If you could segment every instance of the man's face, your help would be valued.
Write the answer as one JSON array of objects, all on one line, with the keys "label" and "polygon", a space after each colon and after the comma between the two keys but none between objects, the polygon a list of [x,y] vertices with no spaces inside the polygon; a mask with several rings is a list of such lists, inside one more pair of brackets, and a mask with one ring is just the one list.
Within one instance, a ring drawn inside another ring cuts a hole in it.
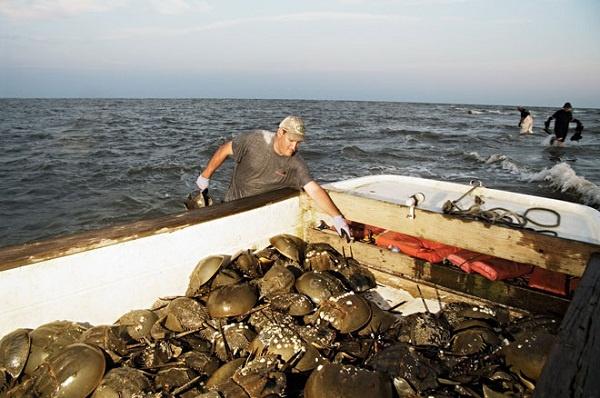
[{"label": "man's face", "polygon": [[283,156],[293,156],[301,142],[296,140],[292,139],[290,135],[282,129],[280,129],[277,134],[278,145],[277,146],[278,152]]}]

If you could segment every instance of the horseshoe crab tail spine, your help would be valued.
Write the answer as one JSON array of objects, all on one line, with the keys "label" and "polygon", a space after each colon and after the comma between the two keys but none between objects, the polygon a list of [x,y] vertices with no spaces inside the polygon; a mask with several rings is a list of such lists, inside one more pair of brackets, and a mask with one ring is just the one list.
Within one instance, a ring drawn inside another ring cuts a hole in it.
[{"label": "horseshoe crab tail spine", "polygon": [[431,313],[427,305],[426,300],[425,300],[419,285],[417,283],[417,288],[421,299],[423,303],[425,309],[427,313]]}]

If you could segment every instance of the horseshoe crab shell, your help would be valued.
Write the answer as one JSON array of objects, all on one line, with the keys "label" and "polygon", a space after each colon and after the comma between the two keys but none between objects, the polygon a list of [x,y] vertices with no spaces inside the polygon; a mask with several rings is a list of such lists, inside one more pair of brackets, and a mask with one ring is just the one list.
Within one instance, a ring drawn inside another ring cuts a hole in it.
[{"label": "horseshoe crab shell", "polygon": [[78,323],[67,321],[55,321],[40,326],[29,333],[31,344],[30,353],[24,371],[26,375],[31,375],[38,366],[45,361],[48,357],[61,350],[68,345],[78,342],[81,336],[88,328]]},{"label": "horseshoe crab shell", "polygon": [[273,324],[263,328],[250,344],[249,351],[258,357],[263,356],[274,356],[278,357],[285,363],[291,362],[294,370],[300,372],[305,372],[313,369],[325,360],[316,348],[311,345],[304,342],[295,332],[288,328]]},{"label": "horseshoe crab shell", "polygon": [[304,398],[330,398],[339,397],[352,398],[375,397],[392,397],[392,387],[390,382],[380,373],[349,365],[331,363],[320,366],[312,372],[307,381],[305,386],[304,393]]},{"label": "horseshoe crab shell", "polygon": [[306,245],[306,243],[301,239],[295,236],[288,234],[281,234],[270,238],[270,242],[273,247],[281,254],[286,257],[300,264],[301,264],[302,259]]},{"label": "horseshoe crab shell", "polygon": [[32,376],[34,383],[34,389],[41,397],[62,397],[66,398],[79,397],[86,397],[93,392],[100,383],[105,373],[106,365],[104,354],[100,349],[88,344],[76,343],[68,346],[51,356],[36,369]]},{"label": "horseshoe crab shell", "polygon": [[397,320],[395,316],[388,312],[383,310],[376,304],[369,300],[367,300],[371,308],[372,315],[370,322],[357,333],[361,336],[375,335],[384,333],[390,329],[394,324]]},{"label": "horseshoe crab shell", "polygon": [[142,371],[137,369],[127,367],[111,369],[105,376],[90,398],[133,398],[138,397],[140,393],[149,395],[151,391],[151,385],[148,379]]},{"label": "horseshoe crab shell", "polygon": [[6,335],[0,341],[0,370],[4,369],[14,378],[18,378],[25,367],[29,354],[31,342],[29,335],[30,329],[16,329],[16,330]]},{"label": "horseshoe crab shell", "polygon": [[151,328],[158,319],[158,315],[154,312],[146,309],[140,310],[133,310],[123,315],[117,320],[117,324],[121,325],[125,327],[128,335],[135,340],[139,341],[146,337],[150,337]]},{"label": "horseshoe crab shell", "polygon": [[202,328],[208,317],[207,311],[205,307],[197,301],[188,297],[178,297],[172,301],[168,306],[165,320],[164,321],[164,326],[168,329],[175,332],[198,329]]},{"label": "horseshoe crab shell", "polygon": [[260,268],[258,258],[254,255],[248,250],[242,251],[234,255],[231,260],[232,266],[244,275],[250,278],[256,278],[262,276],[262,271]]},{"label": "horseshoe crab shell", "polygon": [[224,286],[212,292],[209,296],[207,303],[208,312],[212,318],[221,318],[237,316],[245,314],[253,308],[258,299],[257,293],[255,288],[247,283]]},{"label": "horseshoe crab shell", "polygon": [[350,333],[359,330],[369,323],[372,315],[371,307],[367,300],[353,293],[346,293],[336,297],[332,297],[328,300],[323,302],[319,311],[320,318],[329,322],[337,330],[342,333]]},{"label": "horseshoe crab shell", "polygon": [[536,381],[539,377],[552,347],[557,340],[556,336],[545,331],[541,330],[536,332],[523,333],[517,336],[515,340],[502,349],[506,362],[510,367],[529,379]]},{"label": "horseshoe crab shell", "polygon": [[269,270],[259,281],[259,288],[261,297],[269,296],[278,294],[290,292],[294,285],[295,281],[295,276],[288,268],[283,265],[276,263]]},{"label": "horseshoe crab shell", "polygon": [[305,273],[296,279],[295,287],[298,292],[307,296],[316,304],[318,305],[323,301],[329,299],[330,297],[337,296],[346,292],[342,282],[335,277],[325,272],[318,272],[310,271]]},{"label": "horseshoe crab shell", "polygon": [[216,255],[207,257],[199,261],[190,276],[190,282],[185,296],[193,296],[197,294],[199,289],[215,275],[220,269],[228,264],[230,260],[230,256],[226,255]]},{"label": "horseshoe crab shell", "polygon": [[270,299],[270,304],[272,309],[286,313],[292,316],[303,316],[312,313],[314,309],[314,303],[306,296],[299,293],[290,292],[277,295]]}]

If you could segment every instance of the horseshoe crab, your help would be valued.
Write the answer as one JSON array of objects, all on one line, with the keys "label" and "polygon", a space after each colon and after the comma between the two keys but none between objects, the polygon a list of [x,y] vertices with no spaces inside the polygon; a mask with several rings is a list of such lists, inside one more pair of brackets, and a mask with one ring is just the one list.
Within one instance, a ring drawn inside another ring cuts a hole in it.
[{"label": "horseshoe crab", "polygon": [[269,303],[272,309],[286,313],[292,316],[302,316],[310,314],[315,309],[313,302],[306,296],[299,293],[290,292],[288,293],[282,293],[270,298]]},{"label": "horseshoe crab", "polygon": [[[218,332],[215,332],[214,344],[213,344],[215,352],[218,358],[224,361],[229,359],[229,352],[235,357],[248,352],[248,347],[251,341],[256,337],[256,333],[243,323],[232,323],[234,324],[225,325],[222,329],[222,333]],[[227,349],[225,346],[227,343]]]},{"label": "horseshoe crab", "polygon": [[242,367],[247,360],[244,358],[238,358],[224,364],[215,371],[210,377],[205,384],[206,387],[210,389],[217,389],[219,385],[226,383],[234,374],[238,368]]},{"label": "horseshoe crab", "polygon": [[264,307],[264,308],[252,313],[249,318],[249,324],[254,327],[255,330],[259,332],[266,326],[276,325],[283,327],[292,328],[296,326],[296,323],[294,319],[290,314],[282,312],[276,311],[268,307]]},{"label": "horseshoe crab", "polygon": [[281,293],[286,293],[290,292],[294,285],[295,281],[295,276],[288,268],[283,265],[275,263],[258,282],[261,297],[264,297]]},{"label": "horseshoe crab", "polygon": [[450,340],[450,327],[445,319],[429,312],[421,312],[406,316],[401,319],[401,336],[398,341],[407,342],[416,346],[434,346],[436,347],[443,346]]},{"label": "horseshoe crab", "polygon": [[152,327],[158,319],[158,315],[154,312],[146,309],[136,310],[130,311],[120,317],[116,323],[125,327],[128,335],[133,339],[139,341],[150,337]]},{"label": "horseshoe crab", "polygon": [[378,305],[368,299],[367,301],[371,309],[371,318],[367,325],[366,325],[357,333],[361,336],[374,335],[378,335],[382,334],[386,332],[397,322],[397,318],[393,315],[386,311],[383,311]]},{"label": "horseshoe crab", "polygon": [[204,328],[205,323],[208,318],[208,313],[206,308],[196,300],[188,297],[178,297],[170,302],[166,310],[166,314],[164,322],[164,326],[168,329],[175,332],[179,332]]},{"label": "horseshoe crab", "polygon": [[515,340],[502,349],[506,362],[515,373],[530,380],[537,381],[552,347],[556,341],[557,337],[543,330],[536,332],[523,333],[517,336]]},{"label": "horseshoe crab", "polygon": [[262,270],[259,262],[256,256],[252,254],[249,250],[247,250],[238,253],[232,257],[231,262],[232,266],[240,272],[245,276],[252,279],[262,276]]},{"label": "horseshoe crab", "polygon": [[175,389],[179,392],[190,390],[194,393],[200,392],[192,389],[190,382],[195,379],[196,375],[194,371],[185,367],[174,366],[168,368],[159,370],[154,379],[155,387],[159,390],[169,394],[172,396],[176,396],[179,394],[174,394]]},{"label": "horseshoe crab", "polygon": [[272,356],[279,357],[284,364],[290,364],[295,371],[299,372],[303,372],[314,369],[318,364],[324,360],[318,351],[314,347],[303,342],[293,330],[276,325],[269,325],[262,329],[256,337],[250,344],[249,349],[253,355],[261,357],[265,356],[270,357]]},{"label": "horseshoe crab", "polygon": [[122,332],[122,327],[117,325],[99,325],[91,328],[85,331],[81,336],[78,342],[94,345],[104,350],[111,358],[116,363],[120,362],[122,357],[128,353],[128,349],[127,345],[131,341],[127,333]]},{"label": "horseshoe crab", "polygon": [[80,324],[67,321],[55,321],[40,326],[29,333],[31,341],[31,347],[29,356],[24,370],[24,374],[31,375],[38,366],[47,358],[53,354],[61,350],[66,346],[77,342],[83,333],[87,328]]},{"label": "horseshoe crab", "polygon": [[230,260],[230,256],[226,255],[217,255],[213,256],[209,256],[199,261],[190,276],[190,281],[186,292],[186,296],[190,297],[198,295],[201,291],[201,289],[220,269],[228,264]]},{"label": "horseshoe crab", "polygon": [[295,287],[298,292],[307,296],[317,305],[331,297],[338,296],[341,294],[346,293],[343,283],[332,275],[325,272],[320,272],[310,271],[305,273],[296,279]]},{"label": "horseshoe crab", "polygon": [[201,352],[195,348],[193,351],[189,351],[182,355],[182,358],[185,364],[190,368],[203,375],[210,377],[219,367],[219,360],[207,352]]},{"label": "horseshoe crab", "polygon": [[264,358],[259,358],[248,362],[242,367],[237,369],[232,378],[232,381],[241,386],[248,396],[253,398],[264,397],[283,397],[286,389],[287,382],[285,374],[277,370],[277,362]]},{"label": "horseshoe crab", "polygon": [[33,372],[32,377],[33,382],[31,388],[33,393],[43,397],[83,398],[91,394],[100,383],[103,378],[106,367],[105,358],[101,350],[91,345],[80,343],[74,343],[49,357]]},{"label": "horseshoe crab", "polygon": [[398,378],[406,380],[416,391],[420,393],[438,386],[438,377],[441,372],[440,367],[435,363],[424,356],[415,348],[406,343],[397,343],[375,354],[367,363],[368,366],[387,375],[392,379]]},{"label": "horseshoe crab", "polygon": [[272,246],[281,254],[287,258],[293,260],[298,264],[302,264],[303,257],[306,244],[303,240],[293,235],[287,234],[281,234],[271,237],[269,240]]},{"label": "horseshoe crab", "polygon": [[219,271],[214,277],[211,284],[211,288],[214,289],[223,286],[239,283],[242,281],[242,277],[232,268],[224,268]]},{"label": "horseshoe crab", "polygon": [[502,325],[506,324],[510,319],[510,315],[506,309],[499,307],[493,307],[481,305],[476,305],[463,302],[453,302],[445,305],[442,312],[442,315],[447,321],[453,330],[466,319],[479,319],[493,324]]},{"label": "horseshoe crab", "polygon": [[334,270],[341,275],[341,279],[345,282],[347,286],[351,288],[354,292],[361,293],[376,287],[375,277],[372,272],[361,265],[353,258],[347,258],[344,262],[339,264]]},{"label": "horseshoe crab", "polygon": [[309,243],[306,248],[304,263],[304,267],[306,270],[321,271],[332,269],[338,266],[342,258],[341,254],[330,245],[326,243]]},{"label": "horseshoe crab", "polygon": [[349,333],[357,331],[367,325],[371,318],[372,312],[371,307],[367,300],[356,294],[350,292],[338,296],[329,298],[328,300],[321,303],[319,310],[319,318],[328,322],[337,330],[342,333]]},{"label": "horseshoe crab", "polygon": [[230,285],[221,287],[214,291],[210,294],[207,303],[208,312],[212,318],[222,318],[238,316],[248,313],[254,306],[258,300],[256,289],[248,283],[240,283],[242,284]]},{"label": "horseshoe crab", "polygon": [[482,353],[492,347],[498,346],[502,342],[494,331],[488,328],[476,327],[461,330],[455,333],[450,340],[450,346],[453,353],[459,355],[470,355]]},{"label": "horseshoe crab", "polygon": [[383,398],[388,397],[392,398],[392,390],[390,381],[385,378],[378,372],[371,371],[351,365],[346,365],[331,363],[320,366],[312,372],[307,381],[305,386],[304,393],[304,398],[336,398],[341,397],[350,398],[379,397]]},{"label": "horseshoe crab", "polygon": [[142,371],[133,368],[125,367],[110,369],[112,370],[108,371],[90,398],[135,398],[149,395],[152,391],[151,383]]},{"label": "horseshoe crab", "polygon": [[14,379],[18,378],[24,370],[30,351],[31,341],[29,335],[30,329],[17,329],[12,332],[4,336],[0,341],[0,371],[4,370]]}]

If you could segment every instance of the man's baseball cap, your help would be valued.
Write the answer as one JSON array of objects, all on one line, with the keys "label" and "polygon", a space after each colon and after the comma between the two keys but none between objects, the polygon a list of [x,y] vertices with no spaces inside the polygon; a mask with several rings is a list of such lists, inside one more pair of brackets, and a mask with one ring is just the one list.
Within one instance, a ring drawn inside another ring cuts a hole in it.
[{"label": "man's baseball cap", "polygon": [[570,102],[566,102],[563,106],[564,109],[572,109],[572,106]]},{"label": "man's baseball cap", "polygon": [[303,141],[305,136],[305,126],[302,118],[295,116],[288,116],[280,122],[279,127],[286,131],[286,133],[290,134],[290,139],[297,141]]}]

